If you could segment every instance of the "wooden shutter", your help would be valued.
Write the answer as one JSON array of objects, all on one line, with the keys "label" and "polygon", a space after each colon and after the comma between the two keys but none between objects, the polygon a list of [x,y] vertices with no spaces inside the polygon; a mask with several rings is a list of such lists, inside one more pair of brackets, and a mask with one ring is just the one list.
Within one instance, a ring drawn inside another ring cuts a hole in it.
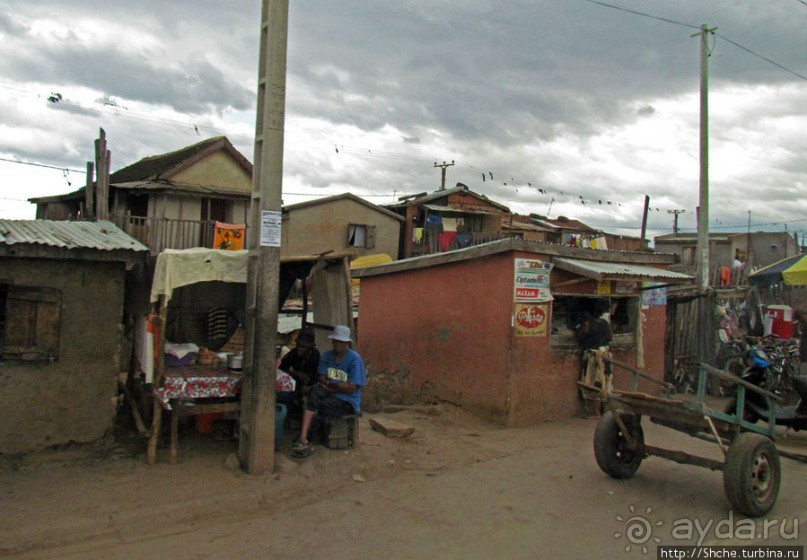
[{"label": "wooden shutter", "polygon": [[376,226],[368,225],[366,228],[366,239],[365,248],[375,248],[376,238]]},{"label": "wooden shutter", "polygon": [[60,291],[52,288],[43,288],[9,285],[6,301],[6,318],[3,336],[3,358],[23,360],[58,360],[61,303],[62,295]]}]

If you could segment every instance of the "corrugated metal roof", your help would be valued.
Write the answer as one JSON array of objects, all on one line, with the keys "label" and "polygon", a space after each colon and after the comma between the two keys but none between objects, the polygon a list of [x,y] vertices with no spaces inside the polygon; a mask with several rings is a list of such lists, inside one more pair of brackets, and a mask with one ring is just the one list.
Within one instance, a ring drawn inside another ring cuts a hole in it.
[{"label": "corrugated metal roof", "polygon": [[6,220],[0,219],[0,245],[38,245],[68,249],[94,249],[106,251],[120,250],[143,251],[148,251],[147,247],[130,236],[111,222],[107,221],[62,221],[40,220]]},{"label": "corrugated metal roof", "polygon": [[688,275],[644,265],[597,261],[592,261],[562,257],[553,257],[552,262],[557,268],[578,274],[582,276],[600,281],[616,280],[635,281],[658,281],[668,283],[678,283],[691,281],[693,277]]},{"label": "corrugated metal roof", "polygon": [[467,214],[491,214],[491,212],[476,209],[466,208],[455,208],[447,206],[430,204],[425,204],[422,206],[434,212],[445,214],[454,214],[458,215]]}]

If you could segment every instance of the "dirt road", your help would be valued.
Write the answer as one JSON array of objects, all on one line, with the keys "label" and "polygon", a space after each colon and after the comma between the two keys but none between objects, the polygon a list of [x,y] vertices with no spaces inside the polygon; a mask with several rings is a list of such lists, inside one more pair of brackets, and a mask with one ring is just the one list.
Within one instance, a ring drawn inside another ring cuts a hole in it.
[{"label": "dirt road", "polygon": [[[44,453],[6,461],[0,473],[2,520],[0,527],[0,557],[27,559],[86,559],[135,558],[166,559],[433,558],[654,558],[657,544],[805,544],[807,529],[797,526],[807,515],[807,464],[783,459],[784,482],[776,508],[764,519],[752,522],[728,512],[720,473],[650,457],[631,481],[611,480],[596,467],[591,449],[595,419],[576,419],[524,429],[503,430],[489,425],[450,406],[432,410],[395,413],[393,419],[416,427],[408,439],[390,439],[368,428],[369,414],[362,419],[361,446],[357,452],[321,449],[300,463],[280,454],[276,472],[266,476],[251,476],[225,466],[225,458],[237,448],[233,442],[216,442],[189,434],[183,438],[179,465],[145,465],[142,451],[131,454],[119,449],[111,455],[79,449]],[[720,458],[718,446],[646,423],[647,442]],[[807,453],[807,435],[796,434],[788,444]],[[688,522],[693,531],[690,539],[682,538]]]}]

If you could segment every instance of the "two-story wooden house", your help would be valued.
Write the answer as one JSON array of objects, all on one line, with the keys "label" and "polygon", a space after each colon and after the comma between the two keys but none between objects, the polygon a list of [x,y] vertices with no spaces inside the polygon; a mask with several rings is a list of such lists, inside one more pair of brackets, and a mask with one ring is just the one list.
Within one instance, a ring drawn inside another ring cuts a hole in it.
[{"label": "two-story wooden house", "polygon": [[[108,207],[110,220],[127,233],[148,246],[153,255],[167,248],[212,247],[215,221],[238,224],[247,224],[252,184],[252,165],[225,137],[221,136],[208,139],[176,151],[144,158],[109,175]],[[37,205],[36,219],[65,220],[81,219],[86,213],[84,208],[86,186],[74,192],[62,195],[28,199]]]}]

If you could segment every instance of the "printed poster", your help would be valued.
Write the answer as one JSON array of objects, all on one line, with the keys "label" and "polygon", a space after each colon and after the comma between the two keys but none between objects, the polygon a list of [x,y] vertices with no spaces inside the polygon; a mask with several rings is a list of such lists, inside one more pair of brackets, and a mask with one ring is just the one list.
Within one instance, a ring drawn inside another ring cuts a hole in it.
[{"label": "printed poster", "polygon": [[648,289],[647,288],[654,285],[658,285],[658,283],[651,283],[647,282],[643,284],[645,288],[641,293],[641,303],[642,307],[657,306],[663,306],[667,304],[668,287],[660,287]]},{"label": "printed poster", "polygon": [[277,211],[269,211],[265,210],[261,211],[260,236],[260,246],[281,247],[281,212]]},{"label": "printed poster", "polygon": [[515,326],[516,336],[522,336],[541,337],[546,336],[548,331],[547,324],[549,321],[549,305],[527,304],[516,303],[515,306]]},{"label": "printed poster", "polygon": [[530,259],[516,258],[515,263],[514,288],[514,302],[534,303],[547,302],[552,301],[552,297],[550,291],[550,274],[553,264],[536,259]]}]

